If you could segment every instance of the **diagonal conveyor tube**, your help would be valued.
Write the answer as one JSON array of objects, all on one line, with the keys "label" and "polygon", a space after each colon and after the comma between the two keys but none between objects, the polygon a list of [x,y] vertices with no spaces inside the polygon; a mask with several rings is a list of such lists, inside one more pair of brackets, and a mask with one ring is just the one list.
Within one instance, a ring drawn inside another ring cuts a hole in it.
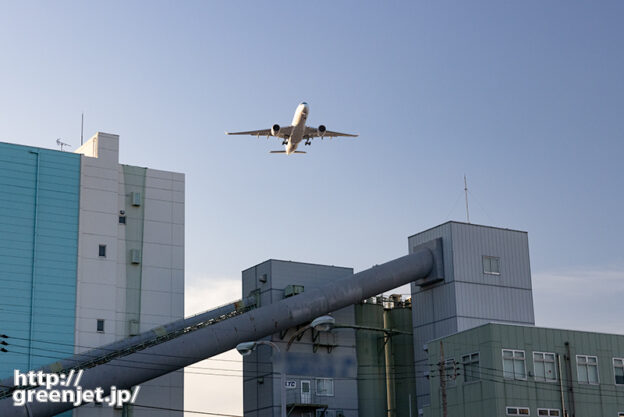
[{"label": "diagonal conveyor tube", "polygon": [[[434,267],[434,256],[431,250],[424,248],[414,253],[305,292],[270,305],[251,310],[190,332],[182,333],[177,337],[84,370],[80,385],[84,391],[102,387],[108,395],[111,385],[120,389],[127,389],[168,373],[234,348],[239,342],[254,341],[267,336],[310,321],[319,316],[362,301],[367,298],[419,279],[427,277]],[[71,403],[28,403],[27,407],[14,407],[12,398],[0,399],[0,416],[33,417],[51,416],[74,407]]]}]

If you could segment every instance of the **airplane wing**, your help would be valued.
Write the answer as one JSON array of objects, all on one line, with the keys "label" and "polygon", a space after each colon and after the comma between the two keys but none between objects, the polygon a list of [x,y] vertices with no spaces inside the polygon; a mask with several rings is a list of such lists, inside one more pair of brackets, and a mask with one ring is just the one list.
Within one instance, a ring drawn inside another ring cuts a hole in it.
[{"label": "airplane wing", "polygon": [[354,134],[344,133],[326,130],[323,134],[316,128],[310,127],[306,127],[304,135],[304,139],[311,139],[315,137],[357,137],[360,135]]},{"label": "airplane wing", "polygon": [[[264,136],[271,136],[271,129],[260,129],[262,130],[257,130],[237,132],[229,132],[225,131],[226,135],[241,135]],[[281,127],[276,137],[282,138],[289,137],[292,131],[292,126],[287,126],[285,127]]]}]

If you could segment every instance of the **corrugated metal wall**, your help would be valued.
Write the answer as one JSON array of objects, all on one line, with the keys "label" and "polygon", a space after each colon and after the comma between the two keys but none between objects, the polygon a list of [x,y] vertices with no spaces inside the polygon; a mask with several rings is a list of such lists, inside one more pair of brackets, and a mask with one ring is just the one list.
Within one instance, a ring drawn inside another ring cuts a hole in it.
[{"label": "corrugated metal wall", "polygon": [[[386,367],[383,333],[378,331],[364,330],[358,330],[356,334],[358,373],[358,399],[359,417],[376,417],[386,415],[387,405]],[[355,305],[356,325],[384,329],[384,306],[380,304],[367,303]]]},{"label": "corrugated metal wall", "polygon": [[9,335],[10,348],[8,353],[0,353],[0,377],[6,377],[16,369],[31,369],[72,354],[74,341],[78,228],[80,169],[80,155],[4,143],[0,144],[0,332]]},{"label": "corrugated metal wall", "polygon": [[[444,282],[421,288],[412,283],[412,302],[414,333],[414,348],[418,401],[419,409],[428,403],[429,383],[418,375],[427,359],[423,347],[428,341],[490,322],[501,322],[519,324],[534,324],[534,316],[527,232],[456,222],[448,222],[408,238],[410,253],[419,245],[438,238],[442,238],[444,259]],[[484,274],[483,256],[499,257],[500,263],[500,275]]]},{"label": "corrugated metal wall", "polygon": [[[263,346],[243,358],[243,369],[244,413],[245,417],[280,416],[280,390],[279,371],[284,368],[287,379],[296,383],[296,388],[286,390],[287,403],[301,403],[301,381],[311,381],[311,402],[328,405],[328,409],[332,414],[341,409],[346,417],[354,417],[358,415],[357,402],[357,370],[355,342],[355,333],[353,329],[344,328],[318,334],[318,338],[313,342],[311,330],[307,330],[299,339],[295,339],[281,364],[270,347]],[[253,291],[259,291],[260,305],[264,306],[283,300],[285,287],[289,285],[302,285],[305,291],[354,274],[351,268],[277,260],[268,260],[242,272],[243,290],[243,297],[247,296]],[[351,325],[355,323],[354,305],[331,313],[338,324]],[[333,378],[334,396],[319,396],[316,392],[316,378]],[[282,352],[286,351],[287,343],[297,330],[293,328],[284,334],[275,334],[267,338],[279,346]],[[289,414],[296,417],[302,414],[301,409],[297,408]],[[330,350],[327,345],[333,346]]]},{"label": "corrugated metal wall", "polygon": [[[488,324],[442,339],[446,358],[460,361],[463,355],[476,352],[480,352],[479,377],[477,381],[465,382],[461,365],[456,385],[447,388],[448,414],[469,417],[504,415],[506,407],[528,407],[531,415],[538,415],[537,408],[557,409],[562,414],[563,405],[571,416],[617,416],[619,412],[624,412],[624,386],[615,384],[613,358],[624,358],[624,336],[526,326]],[[561,380],[559,376],[559,364],[555,364],[556,381],[550,382],[539,381],[535,377],[534,351],[558,354],[561,361]],[[526,379],[506,379],[503,374],[502,349],[524,350]],[[576,355],[597,356],[599,384],[578,383]],[[425,416],[437,416],[442,414],[438,375],[430,379],[432,396],[430,409],[426,410]],[[431,344],[429,362],[434,365],[440,361],[439,340]]]}]

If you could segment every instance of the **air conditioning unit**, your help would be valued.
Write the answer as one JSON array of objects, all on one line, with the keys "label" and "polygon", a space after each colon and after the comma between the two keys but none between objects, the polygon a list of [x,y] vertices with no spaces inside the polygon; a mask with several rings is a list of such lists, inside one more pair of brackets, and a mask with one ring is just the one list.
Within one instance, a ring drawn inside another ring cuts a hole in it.
[{"label": "air conditioning unit", "polygon": [[134,336],[139,334],[140,332],[140,330],[139,321],[135,319],[131,319],[130,321],[129,319],[129,336]]},{"label": "air conditioning unit", "polygon": [[132,192],[131,195],[131,204],[136,207],[141,206],[142,201],[140,192]]},{"label": "air conditioning unit", "polygon": [[139,249],[131,249],[130,252],[130,260],[132,264],[140,264],[141,262],[141,253]]}]

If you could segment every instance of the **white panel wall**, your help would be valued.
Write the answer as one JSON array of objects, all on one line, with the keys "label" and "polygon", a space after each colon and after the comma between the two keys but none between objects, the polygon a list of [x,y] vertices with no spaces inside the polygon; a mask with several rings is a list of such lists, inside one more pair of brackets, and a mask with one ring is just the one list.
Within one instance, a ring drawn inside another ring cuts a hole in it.
[{"label": "white panel wall", "polygon": [[[99,133],[76,151],[85,155],[82,159],[79,236],[76,337],[76,352],[127,337],[126,288],[127,249],[126,244],[126,226],[119,223],[119,210],[128,210],[123,168],[118,162],[119,136]],[[141,332],[183,317],[184,307],[184,174],[147,169],[145,179],[143,245],[140,268],[141,274],[140,326]],[[179,371],[156,379],[142,385],[137,404],[183,410],[183,372]],[[96,416],[121,416],[122,411],[104,407],[84,406],[74,411],[75,417]],[[182,416],[180,412],[154,410],[134,407],[133,416]],[[96,331],[96,319],[105,319],[105,330],[102,334]],[[99,244],[107,244],[106,258],[98,256]]]}]

